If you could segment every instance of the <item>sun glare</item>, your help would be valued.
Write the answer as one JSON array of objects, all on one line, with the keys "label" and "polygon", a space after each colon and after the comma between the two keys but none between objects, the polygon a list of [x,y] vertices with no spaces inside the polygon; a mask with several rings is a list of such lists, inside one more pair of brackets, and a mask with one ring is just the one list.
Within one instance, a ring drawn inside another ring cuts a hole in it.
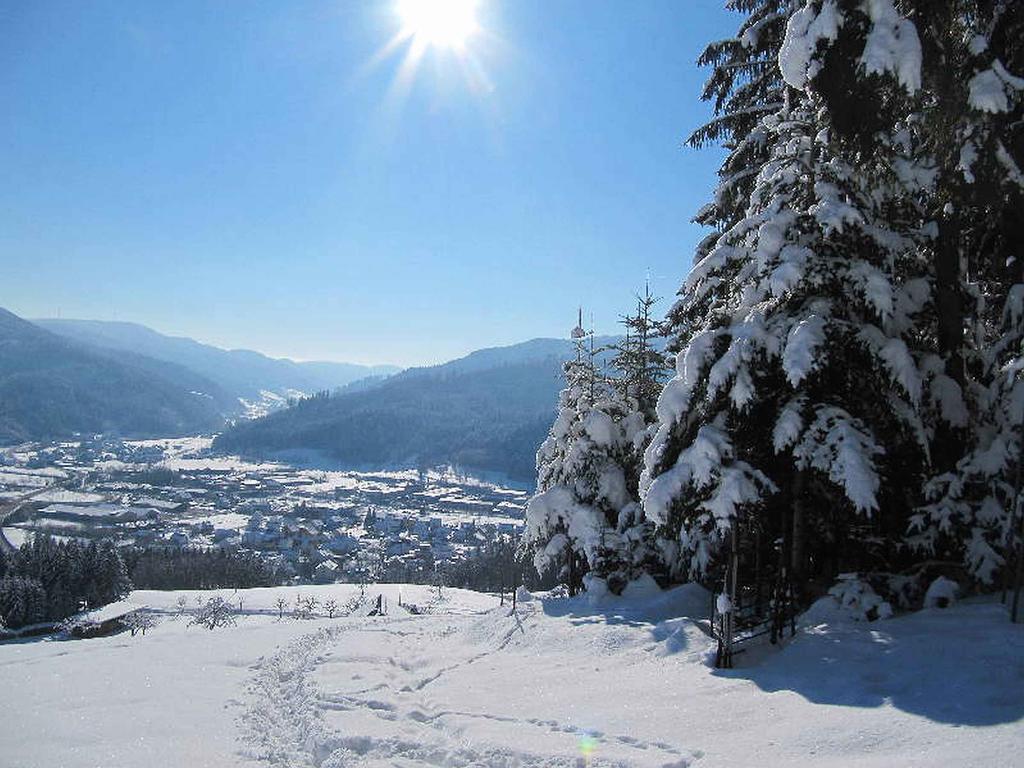
[{"label": "sun glare", "polygon": [[399,0],[397,9],[404,35],[412,37],[416,43],[446,49],[462,49],[467,40],[478,28],[476,16],[478,0]]}]

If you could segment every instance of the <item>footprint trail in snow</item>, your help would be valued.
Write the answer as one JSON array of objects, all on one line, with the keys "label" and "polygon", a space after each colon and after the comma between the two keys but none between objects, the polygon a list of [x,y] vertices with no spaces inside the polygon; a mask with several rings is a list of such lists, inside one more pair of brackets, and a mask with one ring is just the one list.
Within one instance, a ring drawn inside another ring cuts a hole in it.
[{"label": "footprint trail in snow", "polygon": [[[549,698],[554,687],[522,675],[523,665],[508,657],[508,646],[526,637],[529,610],[513,617],[495,611],[482,616],[431,615],[347,621],[303,635],[260,661],[248,686],[248,703],[240,719],[242,754],[272,768],[363,766],[519,766],[523,768],[574,766],[690,766],[701,754],[679,749],[662,740],[649,741],[629,735],[582,727],[573,715],[574,703],[559,704]],[[550,717],[551,709],[570,709],[568,716]],[[531,712],[531,695],[538,696],[537,712]]]}]

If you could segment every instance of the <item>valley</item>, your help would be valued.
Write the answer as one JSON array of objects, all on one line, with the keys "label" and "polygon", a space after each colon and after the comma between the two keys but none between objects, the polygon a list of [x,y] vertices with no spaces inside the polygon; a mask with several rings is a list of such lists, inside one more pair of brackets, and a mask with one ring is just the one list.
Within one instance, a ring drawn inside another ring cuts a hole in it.
[{"label": "valley", "polygon": [[528,492],[447,471],[425,470],[366,471],[305,468],[275,461],[258,462],[210,453],[210,438],[124,441],[101,439],[21,446],[0,452],[0,511],[3,516],[1,547],[18,547],[34,533],[85,539],[111,538],[120,546],[170,550],[192,548],[256,554],[281,568],[284,575],[305,581],[365,580],[390,576],[429,580],[488,543],[519,535]]}]

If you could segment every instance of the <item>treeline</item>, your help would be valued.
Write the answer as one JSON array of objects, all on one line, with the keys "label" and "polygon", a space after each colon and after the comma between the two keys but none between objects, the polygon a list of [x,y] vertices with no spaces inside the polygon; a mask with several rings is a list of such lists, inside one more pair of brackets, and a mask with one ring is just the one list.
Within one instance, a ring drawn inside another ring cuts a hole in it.
[{"label": "treeline", "polygon": [[392,558],[378,564],[371,564],[364,574],[365,580],[395,583],[433,584],[479,591],[494,592],[524,585],[530,589],[540,589],[553,586],[554,581],[549,574],[539,574],[533,566],[531,556],[521,545],[520,536],[503,535],[490,538],[457,560],[436,562],[429,550],[414,558]]},{"label": "treeline", "polygon": [[129,592],[131,585],[124,561],[113,543],[109,541],[83,543],[76,540],[58,541],[47,535],[36,535],[12,555],[0,555],[0,618],[5,626],[12,629],[35,623],[56,622],[87,608],[94,608],[119,599]]},{"label": "treeline", "polygon": [[177,549],[155,549],[133,548],[124,551],[124,560],[134,589],[164,590],[242,588],[276,586],[285,582],[288,578],[280,566],[253,553],[238,553],[219,550]]},{"label": "treeline", "polygon": [[519,537],[506,536],[495,539],[476,549],[465,558],[447,565],[443,573],[444,585],[484,592],[506,591],[522,585],[532,590],[549,588],[555,584],[551,574],[538,574],[533,564],[531,554],[521,545]]},{"label": "treeline", "polygon": [[81,611],[96,608],[122,598],[132,589],[162,590],[240,588],[275,586],[287,582],[288,576],[280,566],[255,554],[184,549],[117,548],[111,540],[83,542],[77,540],[59,541],[46,534],[36,534],[11,555],[0,554],[0,619],[7,628],[14,629],[31,624],[60,621]]}]

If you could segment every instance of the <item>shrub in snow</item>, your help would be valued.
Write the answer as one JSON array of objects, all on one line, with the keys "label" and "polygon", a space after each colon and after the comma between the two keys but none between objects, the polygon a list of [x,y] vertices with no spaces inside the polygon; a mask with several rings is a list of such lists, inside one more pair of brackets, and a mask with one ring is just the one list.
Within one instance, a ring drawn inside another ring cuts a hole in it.
[{"label": "shrub in snow", "polygon": [[200,626],[212,630],[222,627],[234,626],[236,622],[235,610],[233,605],[218,595],[200,603],[191,618],[187,626]]},{"label": "shrub in snow", "polygon": [[570,596],[568,587],[564,584],[558,584],[548,591],[547,596],[551,599],[562,599]]},{"label": "shrub in snow", "polygon": [[525,586],[519,586],[516,590],[515,597],[517,604],[522,603],[527,603],[533,601],[533,596]]},{"label": "shrub in snow", "polygon": [[447,602],[448,598],[444,591],[442,583],[440,582],[434,585],[430,602],[433,605],[443,604]]},{"label": "shrub in snow", "polygon": [[838,602],[839,606],[847,612],[856,620],[870,621],[892,617],[893,611],[891,605],[876,593],[869,583],[861,578],[859,574],[854,573],[840,574],[836,584],[829,590],[829,594]]},{"label": "shrub in snow", "polygon": [[56,629],[61,635],[70,636],[74,634],[77,629],[91,625],[93,623],[87,619],[80,616],[72,616],[63,620],[57,624]]},{"label": "shrub in snow", "polygon": [[278,620],[283,619],[284,612],[288,605],[287,601],[282,595],[275,599],[274,605],[277,611],[278,616]]},{"label": "shrub in snow", "polygon": [[924,597],[924,608],[945,608],[949,607],[956,601],[959,591],[959,586],[956,582],[942,576],[938,576],[929,586]]}]

